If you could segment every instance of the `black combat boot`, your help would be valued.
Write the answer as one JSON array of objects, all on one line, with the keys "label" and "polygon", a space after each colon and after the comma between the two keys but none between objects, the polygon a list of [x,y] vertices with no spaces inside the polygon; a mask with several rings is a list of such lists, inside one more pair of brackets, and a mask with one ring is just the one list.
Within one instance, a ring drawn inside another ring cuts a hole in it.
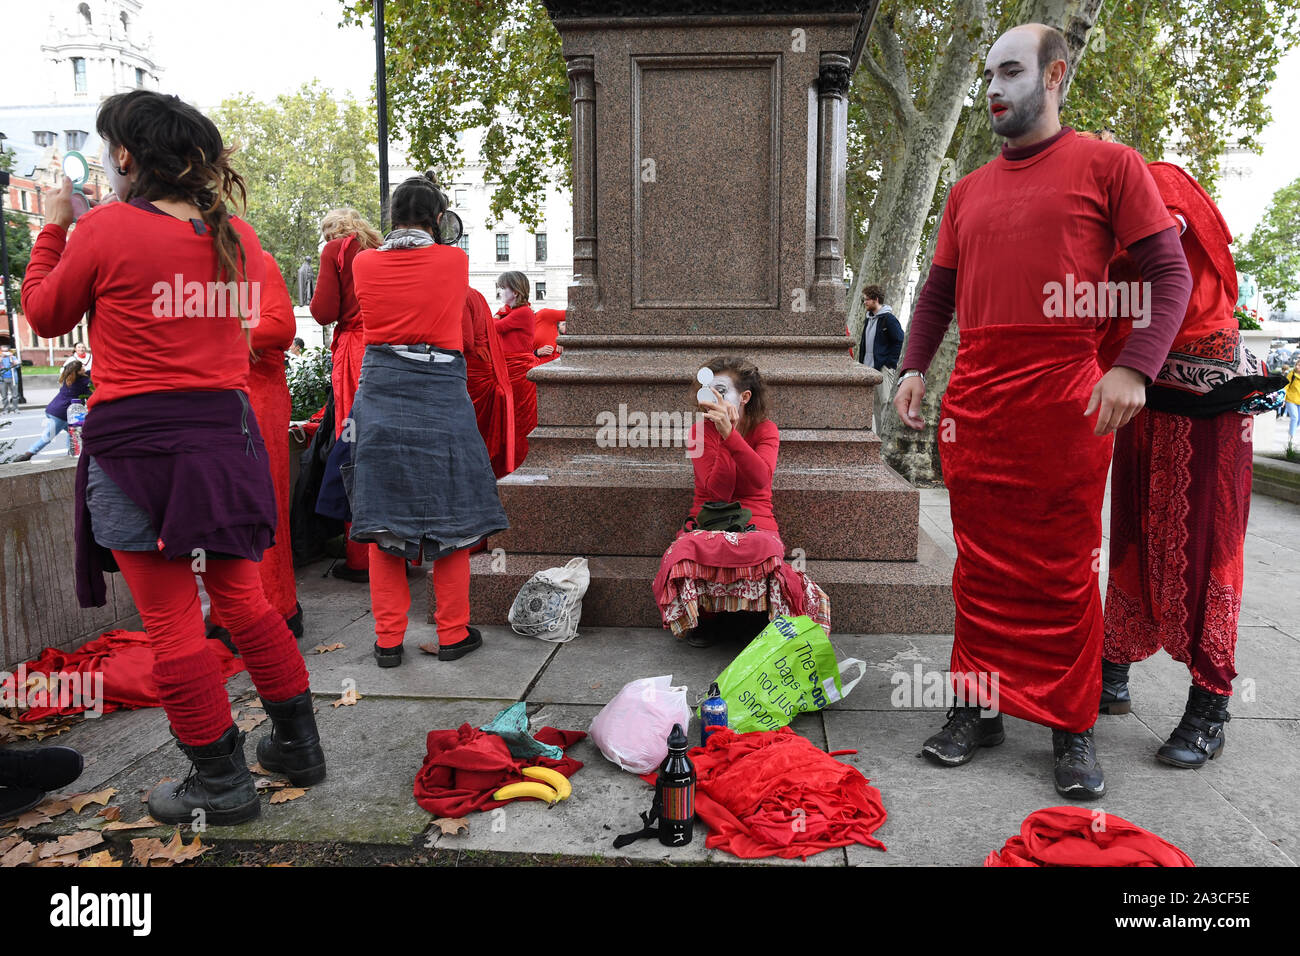
[{"label": "black combat boot", "polygon": [[[246,765],[243,750],[245,735],[232,725],[215,743],[197,747],[177,743],[181,750],[190,758],[192,765],[190,773],[183,782],[161,784],[148,796],[149,815],[160,822],[174,824],[190,824],[201,818],[206,825],[232,825],[256,818],[261,810],[253,779]],[[202,810],[201,817],[196,817],[196,810]]]},{"label": "black combat boot", "polygon": [[1080,733],[1053,729],[1053,747],[1055,760],[1054,777],[1057,792],[1068,799],[1079,800],[1089,800],[1101,798],[1105,792],[1104,775],[1094,747],[1093,728]]},{"label": "black combat boot", "polygon": [[1225,744],[1224,725],[1230,718],[1227,708],[1229,697],[1191,686],[1184,715],[1166,742],[1157,752],[1157,759],[1169,765],[1185,768],[1196,768],[1220,755]]},{"label": "black combat boot", "polygon": [[924,743],[922,752],[931,760],[945,766],[959,766],[971,760],[979,748],[997,746],[1005,741],[1005,733],[1000,713],[990,717],[983,717],[979,707],[953,706],[947,712],[947,720],[943,728]]},{"label": "black combat boot", "polygon": [[311,695],[308,691],[282,702],[272,702],[262,698],[263,706],[272,723],[272,733],[258,742],[257,753],[258,761],[265,770],[287,775],[294,787],[307,787],[320,783],[326,777],[326,764],[314,716]]},{"label": "black combat boot", "polygon": [[1131,713],[1131,701],[1128,684],[1129,664],[1121,664],[1102,659],[1102,688],[1099,709],[1099,714],[1116,715]]},{"label": "black combat boot", "polygon": [[64,746],[43,746],[30,749],[0,748],[0,786],[12,788],[32,788],[44,791],[58,790],[74,782],[81,774],[83,767],[83,756],[75,749]]}]

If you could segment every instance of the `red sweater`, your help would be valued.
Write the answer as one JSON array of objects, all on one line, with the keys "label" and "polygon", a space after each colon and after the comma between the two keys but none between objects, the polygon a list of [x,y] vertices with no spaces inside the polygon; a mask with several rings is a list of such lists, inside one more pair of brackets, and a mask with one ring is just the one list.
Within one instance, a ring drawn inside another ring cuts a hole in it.
[{"label": "red sweater", "polygon": [[506,353],[533,353],[536,316],[530,306],[522,305],[510,309],[504,308],[496,314],[497,327]]},{"label": "red sweater", "polygon": [[29,324],[38,335],[49,338],[69,333],[90,308],[89,343],[95,359],[91,374],[95,387],[90,406],[149,392],[246,389],[249,369],[249,345],[237,308],[258,305],[265,271],[261,247],[251,226],[231,216],[247,256],[247,281],[217,288],[215,252],[210,232],[197,233],[192,222],[121,202],[97,206],[82,216],[69,235],[57,224],[47,223],[35,241],[22,287],[22,305]]},{"label": "red sweater", "polygon": [[[752,522],[757,529],[779,531],[772,507],[772,480],[780,444],[779,430],[773,421],[765,420],[743,438],[737,428],[733,428],[726,441],[720,439],[716,426],[706,421],[703,425],[704,448],[701,455],[692,459],[695,476],[694,498],[690,514],[694,517],[704,503],[710,501],[738,502],[752,512]],[[699,432],[692,428],[692,449]]]},{"label": "red sweater", "polygon": [[[361,328],[360,309],[355,292],[352,265],[361,248],[355,237],[347,236],[328,241],[322,250],[316,286],[310,305],[310,311],[319,324],[326,325],[337,322],[335,335]],[[339,262],[339,252],[343,249],[343,265],[340,271]]]},{"label": "red sweater", "polygon": [[259,322],[252,329],[252,348],[263,353],[260,361],[270,359],[283,363],[283,353],[291,345],[296,333],[296,320],[290,295],[277,263],[269,252],[262,252],[265,269],[264,285],[260,299],[261,310]]},{"label": "red sweater", "polygon": [[419,248],[363,251],[356,256],[352,271],[364,326],[366,344],[428,344],[451,350],[462,350],[463,324],[468,287],[468,257],[459,247],[436,244]]}]

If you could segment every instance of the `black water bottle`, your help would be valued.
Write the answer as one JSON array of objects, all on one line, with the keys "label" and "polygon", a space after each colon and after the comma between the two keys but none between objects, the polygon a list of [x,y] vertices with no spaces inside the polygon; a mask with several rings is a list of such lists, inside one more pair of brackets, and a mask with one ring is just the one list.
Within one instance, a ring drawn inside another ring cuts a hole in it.
[{"label": "black water bottle", "polygon": [[659,841],[666,846],[682,846],[691,843],[693,834],[696,775],[694,767],[687,755],[688,739],[680,724],[675,724],[668,739],[668,755],[660,768],[658,780],[662,795],[662,807],[659,825]]}]

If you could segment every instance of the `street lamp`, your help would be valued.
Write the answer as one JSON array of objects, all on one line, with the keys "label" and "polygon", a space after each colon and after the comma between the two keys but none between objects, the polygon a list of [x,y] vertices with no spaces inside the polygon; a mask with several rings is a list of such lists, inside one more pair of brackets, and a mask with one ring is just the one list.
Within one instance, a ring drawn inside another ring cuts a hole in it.
[{"label": "street lamp", "polygon": [[389,200],[388,141],[388,128],[386,88],[384,0],[373,0],[375,31],[376,63],[376,89],[378,121],[378,157],[380,192],[380,231],[384,233],[388,224]]}]

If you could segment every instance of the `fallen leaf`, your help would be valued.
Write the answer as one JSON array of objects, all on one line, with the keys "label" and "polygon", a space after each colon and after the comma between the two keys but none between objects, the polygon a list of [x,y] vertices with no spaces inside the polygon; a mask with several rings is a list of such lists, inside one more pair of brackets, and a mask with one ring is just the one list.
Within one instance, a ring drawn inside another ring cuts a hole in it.
[{"label": "fallen leaf", "polygon": [[295,864],[291,862],[280,862],[276,863],[267,864],[268,867],[273,868],[278,868],[293,867]]},{"label": "fallen leaf", "polygon": [[164,777],[154,785],[154,787],[145,792],[141,798],[141,803],[147,803],[150,796],[153,790],[165,783],[174,782],[176,778]]},{"label": "fallen leaf", "polygon": [[150,816],[146,815],[135,822],[115,821],[111,822],[102,827],[100,832],[116,831],[121,830],[128,830],[157,827],[162,825]]},{"label": "fallen leaf", "polygon": [[211,847],[203,846],[197,833],[190,844],[186,846],[178,829],[172,840],[165,849],[168,853],[168,861],[175,863],[182,863],[194,859],[208,851]]},{"label": "fallen leaf", "polygon": [[15,820],[8,821],[0,825],[4,827],[19,830],[26,829],[46,823],[52,822],[51,818],[37,808],[23,814]]},{"label": "fallen leaf", "polygon": [[109,850],[102,850],[93,854],[80,862],[79,867],[123,867],[123,861],[115,859]]},{"label": "fallen leaf", "polygon": [[22,842],[22,838],[15,834],[0,838],[0,856],[2,856],[12,848]]},{"label": "fallen leaf", "polygon": [[77,866],[79,862],[79,856],[76,854],[66,854],[40,859],[32,865],[39,867],[58,867]]},{"label": "fallen leaf", "polygon": [[328,645],[323,644],[319,644],[312,648],[313,652],[320,654],[328,653],[340,649],[345,649],[346,645],[340,642],[336,642]]},{"label": "fallen leaf", "polygon": [[269,789],[278,789],[288,787],[289,783],[285,780],[269,779],[259,779],[255,781],[255,789],[259,791]]},{"label": "fallen leaf", "polygon": [[74,813],[80,814],[86,806],[92,804],[107,805],[108,801],[118,792],[116,788],[107,788],[94,793],[86,793],[73,795],[68,800]]},{"label": "fallen leaf", "polygon": [[444,818],[433,819],[433,824],[441,829],[442,835],[453,835],[463,831],[468,833],[469,829],[469,823],[463,818]]},{"label": "fallen leaf", "polygon": [[308,791],[304,788],[286,787],[276,791],[271,797],[270,804],[278,804],[294,800],[304,795]]},{"label": "fallen leaf", "polygon": [[40,850],[40,857],[44,859],[65,854],[77,854],[86,849],[104,842],[102,834],[95,831],[80,831],[76,833],[62,836],[55,841],[45,843]]},{"label": "fallen leaf", "polygon": [[235,722],[239,729],[246,733],[252,730],[270,718],[264,713],[255,715],[251,714],[236,721]]},{"label": "fallen leaf", "polygon": [[131,840],[132,850],[132,859],[138,866],[147,866],[151,859],[165,852],[164,846],[161,840],[157,838],[139,838]]},{"label": "fallen leaf", "polygon": [[0,858],[0,867],[12,867],[28,863],[35,862],[38,858],[38,853],[35,845],[27,841],[23,841],[12,848]]},{"label": "fallen leaf", "polygon": [[352,706],[360,700],[363,696],[356,692],[355,688],[348,688],[340,698],[332,703],[332,706],[336,708],[340,706]]},{"label": "fallen leaf", "polygon": [[249,767],[250,772],[253,774],[266,776],[271,774],[271,772],[262,767],[259,762],[256,762]]},{"label": "fallen leaf", "polygon": [[70,798],[52,797],[54,798],[47,798],[35,808],[35,811],[41,812],[50,817],[54,817],[67,812],[72,809],[72,804]]},{"label": "fallen leaf", "polygon": [[101,817],[111,822],[115,822],[119,820],[121,815],[121,806],[106,806],[95,815]]}]

